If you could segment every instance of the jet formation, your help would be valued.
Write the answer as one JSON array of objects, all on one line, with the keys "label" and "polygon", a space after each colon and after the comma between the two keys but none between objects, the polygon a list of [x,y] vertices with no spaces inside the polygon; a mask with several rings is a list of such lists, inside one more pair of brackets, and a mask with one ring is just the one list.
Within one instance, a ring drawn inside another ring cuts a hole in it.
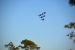
[{"label": "jet formation", "polygon": [[46,14],[45,16],[46,12],[42,12],[42,13],[38,15],[43,22],[45,19]]}]

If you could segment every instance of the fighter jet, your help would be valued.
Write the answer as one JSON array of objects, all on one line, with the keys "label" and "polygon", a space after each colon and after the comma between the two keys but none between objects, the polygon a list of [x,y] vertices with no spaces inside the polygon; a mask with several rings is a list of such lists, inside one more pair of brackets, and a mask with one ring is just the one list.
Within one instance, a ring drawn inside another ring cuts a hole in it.
[{"label": "fighter jet", "polygon": [[43,12],[43,14],[46,14],[46,12]]},{"label": "fighter jet", "polygon": [[41,14],[37,15],[39,16],[43,15]]},{"label": "fighter jet", "polygon": [[41,16],[44,17],[45,17],[45,15]]},{"label": "fighter jet", "polygon": [[42,12],[42,13],[37,16],[45,15],[46,13],[47,12]]},{"label": "fighter jet", "polygon": [[42,16],[40,16],[40,18],[44,18],[46,16],[44,15]]},{"label": "fighter jet", "polygon": [[44,18],[40,19],[43,21],[44,21]]},{"label": "fighter jet", "polygon": [[42,13],[38,15],[41,19],[43,22],[44,20],[44,19],[46,12],[42,12]]}]

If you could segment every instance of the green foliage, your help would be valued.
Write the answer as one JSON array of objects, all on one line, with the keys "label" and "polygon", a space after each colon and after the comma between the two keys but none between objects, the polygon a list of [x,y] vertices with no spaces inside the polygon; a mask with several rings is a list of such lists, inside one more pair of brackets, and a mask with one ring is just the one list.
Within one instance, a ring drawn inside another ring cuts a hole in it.
[{"label": "green foliage", "polygon": [[75,30],[75,22],[70,22],[70,23],[65,25],[64,27],[67,28],[71,28],[69,29],[74,28]]},{"label": "green foliage", "polygon": [[30,50],[28,49],[33,49],[34,50],[37,46],[33,41],[26,39],[24,40],[22,40],[21,43],[22,44],[25,46],[18,46],[21,47],[23,49],[24,48]]},{"label": "green foliage", "polygon": [[[70,23],[65,25],[64,27],[70,29],[74,29],[75,31],[75,22],[70,22]],[[67,36],[71,39],[72,39],[75,44],[75,35],[74,31],[71,31]]]},{"label": "green foliage", "polygon": [[34,44],[36,43],[30,40],[26,39],[24,40],[22,40],[21,43],[23,45],[19,45],[18,47],[15,47],[13,43],[11,42],[7,44],[5,44],[5,47],[9,49],[10,50],[19,50],[19,46],[20,47],[22,48],[20,49],[30,50],[34,50],[35,49],[39,50],[41,48],[36,46],[38,45]]},{"label": "green foliage", "polygon": [[5,44],[5,47],[9,49],[10,50],[19,50],[19,48],[14,46],[15,45],[11,42],[7,44]]}]

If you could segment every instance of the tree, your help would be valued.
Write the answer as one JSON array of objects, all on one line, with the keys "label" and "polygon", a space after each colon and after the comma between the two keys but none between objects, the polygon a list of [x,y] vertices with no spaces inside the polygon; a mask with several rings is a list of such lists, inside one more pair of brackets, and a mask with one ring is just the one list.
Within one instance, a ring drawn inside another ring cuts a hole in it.
[{"label": "tree", "polygon": [[70,28],[68,29],[74,28],[75,30],[75,22],[70,22],[70,23],[65,25],[65,28]]},{"label": "tree", "polygon": [[36,47],[37,50],[41,49],[39,48],[41,47]]},{"label": "tree", "polygon": [[[70,23],[65,25],[64,27],[70,29],[72,29],[72,27],[75,31],[75,22],[70,22]],[[73,39],[74,44],[75,42],[75,35],[74,31],[71,31],[67,36],[71,39]],[[75,0],[69,0],[69,4],[72,6],[75,6]],[[74,49],[69,49],[72,50]]]},{"label": "tree", "polygon": [[70,23],[65,25],[64,27],[70,29],[74,29],[74,30],[70,32],[67,36],[71,39],[72,39],[75,44],[75,31],[74,33],[75,27],[75,22],[70,22]]},{"label": "tree", "polygon": [[7,44],[5,44],[5,47],[9,49],[10,50],[19,50],[19,48],[14,46],[15,45],[11,42]]},{"label": "tree", "polygon": [[73,6],[74,4],[75,6],[75,0],[69,0],[69,4]]},{"label": "tree", "polygon": [[35,49],[39,50],[40,48],[41,47],[37,47],[37,46],[33,41],[27,39],[23,40],[22,39],[21,44],[22,44],[24,45],[20,45],[17,47],[16,48],[12,42],[11,42],[7,44],[5,44],[5,47],[9,49],[10,50],[20,50],[19,47],[21,47],[21,49],[30,50],[34,50]]},{"label": "tree", "polygon": [[24,46],[20,45],[19,47],[21,47],[23,49],[28,50],[30,50],[28,49],[33,50],[37,48],[37,46],[33,41],[27,39],[23,40],[22,39],[21,44],[25,45]]}]

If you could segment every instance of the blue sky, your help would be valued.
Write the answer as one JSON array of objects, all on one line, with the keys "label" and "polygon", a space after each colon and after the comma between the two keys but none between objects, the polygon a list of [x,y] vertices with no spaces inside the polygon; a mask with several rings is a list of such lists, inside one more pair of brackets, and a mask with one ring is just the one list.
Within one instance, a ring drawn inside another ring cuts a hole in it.
[{"label": "blue sky", "polygon": [[[75,21],[75,7],[71,7],[68,3],[68,0],[0,0],[0,22],[1,20],[0,25],[1,30],[0,33],[0,49],[2,50],[6,50],[6,47],[5,49],[4,44],[9,43],[11,40],[17,47],[20,44],[21,40],[28,39],[32,40],[33,41],[38,44],[38,46],[42,47],[41,48],[40,50],[69,50],[71,48],[75,49],[74,45],[75,47],[75,45],[72,41],[67,38],[69,37],[66,37],[66,33],[67,35],[70,31],[69,30],[64,28],[64,25],[70,22]],[[45,21],[41,21],[39,17],[38,18],[38,14],[42,13],[43,12],[45,11],[47,12],[46,14]]]}]

